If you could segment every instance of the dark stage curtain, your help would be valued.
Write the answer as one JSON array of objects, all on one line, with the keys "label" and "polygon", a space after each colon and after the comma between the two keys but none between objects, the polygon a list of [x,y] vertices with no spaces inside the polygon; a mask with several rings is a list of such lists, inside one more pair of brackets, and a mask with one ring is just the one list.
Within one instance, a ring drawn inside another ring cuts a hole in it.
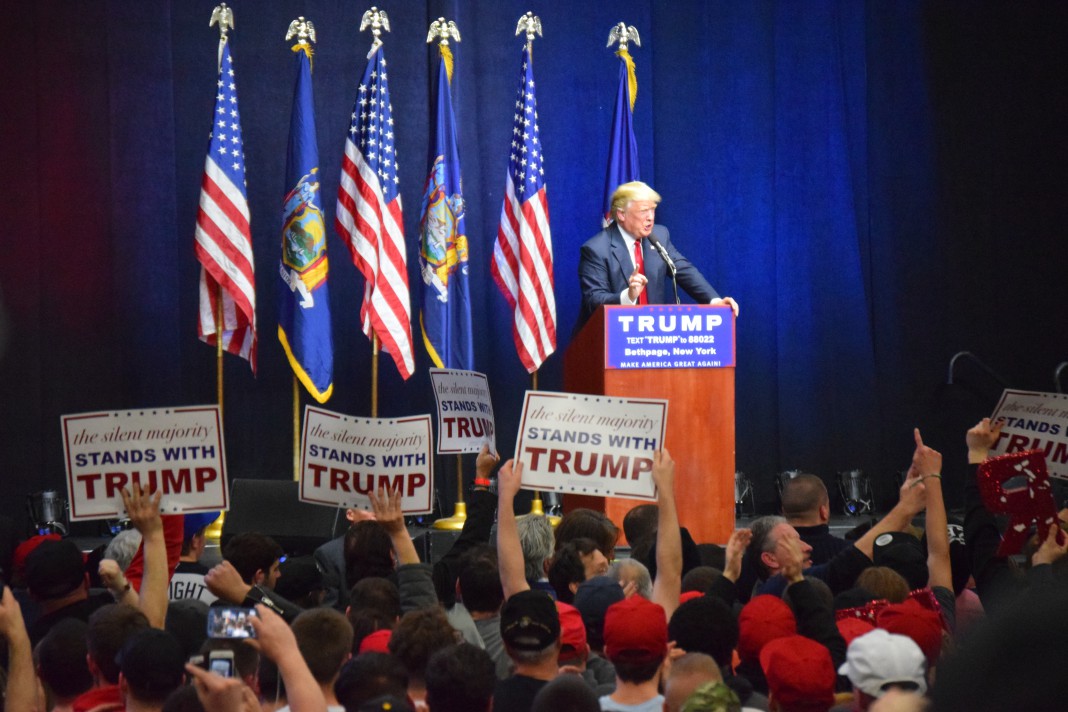
[{"label": "dark stage curtain", "polygon": [[[559,348],[540,374],[540,388],[561,387],[562,357],[579,310],[578,247],[597,230],[618,61],[604,45],[609,28],[622,19],[640,31],[636,125],[643,177],[665,197],[657,218],[720,292],[738,298],[737,464],[755,480],[762,510],[774,506],[773,473],[790,467],[812,471],[832,482],[836,471],[861,467],[873,477],[882,505],[894,495],[893,474],[908,467],[914,424],[947,454],[947,480],[961,461],[963,429],[992,409],[1000,387],[975,368],[964,368],[958,386],[945,386],[947,360],[959,349],[978,353],[1014,387],[1051,391],[1054,365],[1068,358],[1065,324],[1068,206],[1066,115],[1068,7],[1065,3],[785,1],[554,3],[379,0],[394,30],[386,35],[414,314],[419,302],[417,215],[426,171],[429,101],[437,51],[425,44],[428,23],[443,14],[461,27],[453,89],[466,200],[477,367],[488,374],[494,397],[501,453],[511,453],[527,376],[514,352],[508,309],[488,274],[503,190],[521,39],[514,36],[516,19],[529,9],[540,15],[545,34],[533,47],[554,246]],[[214,92],[217,32],[207,27],[213,0],[78,3],[44,0],[23,7],[1,77],[3,254],[0,264],[0,513],[19,514],[27,491],[64,487],[59,418],[64,413],[214,402],[215,353],[196,339],[197,277],[193,230]],[[291,374],[276,336],[280,212],[293,73],[285,29],[298,13],[316,22],[315,100],[327,225],[332,224],[343,138],[371,35],[356,30],[367,3],[235,1],[232,41],[243,125],[256,266],[260,348],[258,377],[238,358],[226,358],[225,430],[230,477],[291,477]],[[370,348],[357,323],[363,283],[331,226],[328,246],[335,350],[335,395],[326,407],[358,416],[370,412]],[[417,374],[403,383],[387,358],[381,362],[381,416],[430,411],[426,356],[417,337]],[[439,476],[438,488],[450,508],[456,485]]]}]

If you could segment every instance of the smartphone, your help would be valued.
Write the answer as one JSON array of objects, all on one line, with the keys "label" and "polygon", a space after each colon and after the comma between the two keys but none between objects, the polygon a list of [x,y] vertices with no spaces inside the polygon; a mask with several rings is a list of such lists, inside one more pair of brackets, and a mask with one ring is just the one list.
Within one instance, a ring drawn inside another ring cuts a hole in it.
[{"label": "smartphone", "polygon": [[207,635],[211,638],[244,638],[255,637],[255,632],[249,621],[257,615],[255,610],[247,608],[226,608],[215,607],[209,608],[207,622]]},{"label": "smartphone", "polygon": [[227,650],[215,650],[210,652],[208,662],[208,670],[223,677],[229,678],[234,677],[234,655],[233,651]]}]

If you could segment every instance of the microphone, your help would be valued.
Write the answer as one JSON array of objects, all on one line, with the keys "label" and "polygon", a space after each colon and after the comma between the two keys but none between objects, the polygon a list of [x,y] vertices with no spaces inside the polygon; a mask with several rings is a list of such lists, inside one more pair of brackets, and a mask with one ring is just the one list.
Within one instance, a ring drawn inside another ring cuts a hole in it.
[{"label": "microphone", "polygon": [[676,273],[676,266],[664,247],[656,237],[651,234],[646,238],[665,262],[674,277]]}]

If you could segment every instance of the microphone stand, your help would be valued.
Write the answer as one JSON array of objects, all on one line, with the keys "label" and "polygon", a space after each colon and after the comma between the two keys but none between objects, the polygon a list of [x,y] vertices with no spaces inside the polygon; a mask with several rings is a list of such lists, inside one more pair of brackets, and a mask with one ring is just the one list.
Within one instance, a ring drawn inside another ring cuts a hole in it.
[{"label": "microphone stand", "polygon": [[666,264],[670,272],[672,278],[675,301],[676,306],[681,304],[678,292],[677,275],[677,271],[676,266],[659,240],[654,237],[651,233],[647,238],[649,242],[655,249]]}]

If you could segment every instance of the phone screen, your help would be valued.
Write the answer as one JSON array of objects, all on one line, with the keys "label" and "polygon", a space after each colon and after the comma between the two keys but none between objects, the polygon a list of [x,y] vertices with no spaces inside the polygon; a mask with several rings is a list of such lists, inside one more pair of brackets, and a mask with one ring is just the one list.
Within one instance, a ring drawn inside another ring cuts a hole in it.
[{"label": "phone screen", "polygon": [[228,678],[233,677],[233,668],[234,662],[232,657],[212,657],[209,661],[209,671]]},{"label": "phone screen", "polygon": [[246,608],[209,608],[207,623],[207,633],[210,638],[244,638],[255,637],[255,632],[249,621],[256,616],[255,610]]}]

